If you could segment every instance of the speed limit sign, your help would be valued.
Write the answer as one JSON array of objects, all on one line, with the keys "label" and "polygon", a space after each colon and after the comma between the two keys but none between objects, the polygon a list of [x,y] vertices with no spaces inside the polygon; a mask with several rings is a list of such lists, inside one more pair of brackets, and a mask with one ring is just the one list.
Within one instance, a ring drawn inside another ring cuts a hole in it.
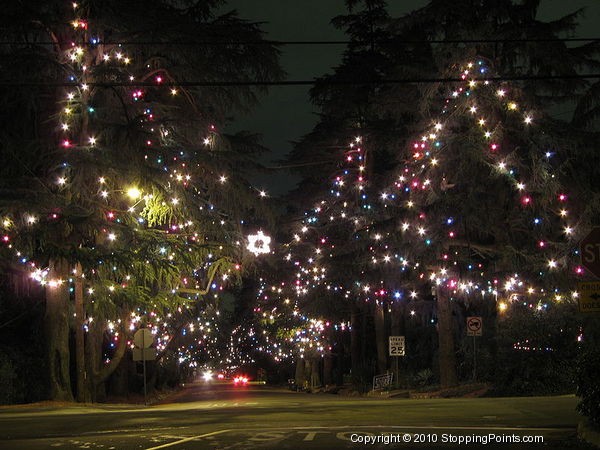
[{"label": "speed limit sign", "polygon": [[389,336],[389,356],[405,356],[405,336]]}]

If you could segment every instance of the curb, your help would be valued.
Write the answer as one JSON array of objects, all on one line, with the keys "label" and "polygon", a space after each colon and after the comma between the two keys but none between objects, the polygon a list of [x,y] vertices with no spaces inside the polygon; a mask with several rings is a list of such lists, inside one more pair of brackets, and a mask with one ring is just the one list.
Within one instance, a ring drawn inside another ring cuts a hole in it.
[{"label": "curb", "polygon": [[409,390],[402,390],[380,391],[376,391],[370,390],[366,395],[366,397],[371,398],[409,398]]},{"label": "curb", "polygon": [[577,431],[578,437],[582,440],[586,441],[588,443],[600,448],[600,431],[592,427],[587,420],[583,420],[578,423]]}]

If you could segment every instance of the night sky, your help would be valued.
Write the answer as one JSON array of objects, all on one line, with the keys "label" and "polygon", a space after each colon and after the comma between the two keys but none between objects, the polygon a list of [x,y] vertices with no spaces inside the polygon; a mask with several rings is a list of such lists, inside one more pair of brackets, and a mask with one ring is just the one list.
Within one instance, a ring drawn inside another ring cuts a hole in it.
[{"label": "night sky", "polygon": [[[268,34],[267,39],[287,41],[302,40],[344,40],[348,38],[329,24],[331,18],[345,13],[344,0],[229,0],[224,12],[235,8],[243,19],[264,23],[263,28]],[[248,115],[235,118],[231,130],[247,130],[263,134],[263,144],[271,150],[266,160],[276,160],[285,156],[292,148],[291,142],[308,133],[317,121],[313,106],[309,103],[308,86],[282,86],[272,88],[261,104]],[[344,49],[343,45],[329,46],[282,46],[282,65],[287,72],[289,80],[309,80],[327,73],[340,62],[340,56]],[[600,20],[600,0],[544,0],[540,9],[540,20],[552,20],[582,7],[587,7],[576,37],[597,37],[600,32],[596,27]],[[288,173],[280,170],[270,172],[268,176],[260,177],[258,183],[273,195],[282,193],[294,186]],[[390,15],[397,17],[427,4],[428,0],[389,0]]]}]

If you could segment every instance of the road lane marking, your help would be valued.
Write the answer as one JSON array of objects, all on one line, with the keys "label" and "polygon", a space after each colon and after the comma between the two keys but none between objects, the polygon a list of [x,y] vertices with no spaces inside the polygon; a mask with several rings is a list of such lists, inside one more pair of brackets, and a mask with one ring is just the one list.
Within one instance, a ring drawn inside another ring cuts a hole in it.
[{"label": "road lane marking", "polygon": [[[556,431],[568,429],[576,429],[576,426],[537,427],[519,427],[497,426],[445,426],[439,425],[421,426],[417,425],[413,426],[409,425],[348,425],[344,426],[322,426],[288,427],[284,429],[298,430],[324,429],[328,430],[333,429],[353,429],[357,428],[380,429],[429,429],[452,430],[501,430],[524,431]],[[235,431],[244,431],[263,430],[266,428],[247,428],[243,429],[238,429]],[[282,427],[275,427],[267,429],[276,430],[283,429]]]},{"label": "road lane marking", "polygon": [[[317,430],[351,430],[360,429],[383,430],[423,430],[474,431],[521,431],[558,432],[566,430],[576,430],[576,425],[560,425],[553,427],[522,427],[496,426],[451,426],[431,425],[427,426],[411,425],[344,425],[339,426],[302,426],[261,428],[237,428],[234,430],[222,430],[215,433],[220,434],[232,431],[239,432],[284,431],[292,430],[305,433],[320,432]],[[87,431],[75,434],[48,434],[41,436],[46,439],[63,439],[87,436],[91,437],[96,436],[125,434],[135,432],[145,431],[152,432],[167,432],[170,430],[180,430],[192,428],[189,426],[163,426],[165,427],[131,428],[108,430]],[[172,439],[181,439],[181,436],[171,436]],[[205,435],[210,436],[211,432]],[[0,442],[5,441],[0,438]]]},{"label": "road lane marking", "polygon": [[[344,432],[340,432],[336,433],[336,438],[339,440],[352,441],[352,440],[351,436],[354,435],[359,434],[355,432],[357,431],[348,431]],[[376,436],[372,433],[366,432],[362,432],[361,435]]]},{"label": "road lane marking", "polygon": [[194,436],[182,439],[169,443],[158,446],[152,447],[145,450],[155,450],[169,447],[177,445],[194,440],[206,437],[227,433],[233,431],[228,429],[226,430],[221,430],[201,435]]},{"label": "road lane marking", "polygon": [[[256,434],[248,440],[269,440],[274,439],[289,438],[289,436],[279,436],[287,430],[293,430],[299,433],[308,433],[303,440],[313,440],[317,433],[328,433],[325,431],[315,431],[318,430],[351,430],[353,431],[339,432],[336,435],[337,439],[348,440],[346,435],[353,432],[355,433],[360,429],[369,429],[373,430],[377,429],[414,430],[450,430],[457,431],[478,430],[497,431],[501,430],[508,431],[563,431],[572,427],[537,428],[517,427],[470,426],[410,426],[376,425],[349,426],[324,426],[302,427],[291,427],[283,429],[280,427],[267,429],[267,431],[262,431],[257,435],[272,435],[267,438],[257,438]],[[218,435],[233,432],[240,433],[264,430],[264,428],[259,429],[253,428],[231,430],[227,429],[181,439],[173,442],[146,449],[147,450],[156,450],[174,446],[194,440]],[[373,434],[367,432],[363,434]]]},{"label": "road lane marking", "polygon": [[[419,429],[427,430],[446,431],[452,430],[456,431],[477,430],[495,431],[500,430],[509,431],[538,431],[565,431],[565,428],[530,428],[508,427],[442,427],[422,426],[418,427],[402,426],[370,426],[327,426],[305,427],[291,427],[284,430],[280,428],[272,428],[257,433],[258,429],[249,429],[221,430],[201,435],[181,439],[173,442],[150,448],[145,450],[156,450],[174,446],[202,438],[213,439],[213,436],[231,433],[238,436],[233,438],[237,443],[244,442],[261,442],[266,445],[277,441],[301,439],[303,441],[313,441],[321,435],[332,433],[337,440],[346,441],[351,441],[352,436],[358,434],[362,435],[375,436],[375,432],[398,430],[413,431]],[[359,431],[361,429],[366,431]]]},{"label": "road lane marking", "polygon": [[[103,430],[84,432],[79,433],[73,436],[85,436],[89,435],[93,436],[105,434],[119,434],[135,432],[154,431],[159,431],[179,429],[185,429],[192,428],[189,426],[164,426],[166,427],[144,428],[121,429],[109,430]],[[176,437],[179,438],[179,436]]]},{"label": "road lane marking", "polygon": [[273,431],[269,432],[265,432],[255,433],[252,438],[248,438],[249,441],[266,441],[277,440],[277,439],[281,440],[286,438],[285,431]]},{"label": "road lane marking", "polygon": [[310,430],[308,431],[298,431],[298,433],[305,433],[305,437],[304,437],[303,441],[313,441],[316,435],[320,433],[328,433],[328,431],[318,431]]},{"label": "road lane marking", "polygon": [[[287,440],[291,442],[314,441],[320,441],[328,435],[326,439],[335,439],[347,442],[351,434],[372,435],[377,433],[402,431],[406,432],[419,430],[434,430],[440,433],[444,431],[463,430],[463,434],[465,430],[478,431],[482,430],[493,431],[500,430],[547,432],[570,432],[575,430],[571,427],[542,428],[518,427],[444,427],[424,426],[362,425],[348,425],[344,426],[315,426],[309,427],[303,426],[295,427],[261,428],[225,429],[199,435],[188,437],[164,434],[156,437],[159,439],[153,439],[155,444],[172,438],[174,441],[149,448],[145,450],[155,450],[178,446],[190,441],[206,438],[205,444],[216,436],[232,432],[234,441],[238,444],[243,443],[256,443],[261,440],[263,445],[272,444],[278,441]],[[547,436],[551,440],[552,433]],[[59,445],[66,445],[64,441]]]}]

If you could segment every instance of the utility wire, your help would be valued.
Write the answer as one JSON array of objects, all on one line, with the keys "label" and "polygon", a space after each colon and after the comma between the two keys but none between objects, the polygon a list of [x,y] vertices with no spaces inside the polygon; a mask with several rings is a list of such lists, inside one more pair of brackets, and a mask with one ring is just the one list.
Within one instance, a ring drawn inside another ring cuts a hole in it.
[{"label": "utility wire", "polygon": [[217,40],[185,41],[172,42],[158,41],[79,41],[72,40],[68,41],[43,41],[35,42],[13,41],[0,41],[0,45],[63,45],[96,46],[100,44],[109,45],[145,46],[149,45],[166,46],[164,45],[177,46],[181,45],[190,46],[219,46],[236,45],[259,46],[267,45],[284,46],[341,45],[351,44],[358,45],[387,44],[409,45],[414,44],[448,44],[471,43],[537,43],[560,42],[595,42],[600,41],[600,37],[591,37],[589,38],[549,38],[495,39],[455,39],[433,40],[415,40],[393,39],[370,41],[335,40],[327,41],[314,40],[298,41],[263,40],[249,41],[221,41]]},{"label": "utility wire", "polygon": [[[85,84],[91,87],[166,87],[170,88],[183,87],[233,87],[256,86],[309,86],[318,83],[330,85],[374,85],[397,84],[421,84],[466,82],[470,81],[481,82],[516,81],[570,80],[577,79],[600,79],[600,73],[591,73],[589,74],[557,75],[524,75],[489,77],[478,77],[466,79],[460,78],[409,78],[374,80],[339,80],[341,79],[268,81],[256,80],[216,81],[193,81],[171,82],[138,82],[134,81],[122,82],[91,82]],[[0,87],[81,87],[82,83],[72,82],[33,82],[0,80]]]},{"label": "utility wire", "polygon": [[[30,306],[24,311],[20,314],[1,324],[0,325],[0,329],[5,327],[9,325],[13,322],[19,319],[25,315],[26,314],[31,312],[32,307]],[[39,305],[42,301],[40,300],[33,305],[35,307]]]}]

